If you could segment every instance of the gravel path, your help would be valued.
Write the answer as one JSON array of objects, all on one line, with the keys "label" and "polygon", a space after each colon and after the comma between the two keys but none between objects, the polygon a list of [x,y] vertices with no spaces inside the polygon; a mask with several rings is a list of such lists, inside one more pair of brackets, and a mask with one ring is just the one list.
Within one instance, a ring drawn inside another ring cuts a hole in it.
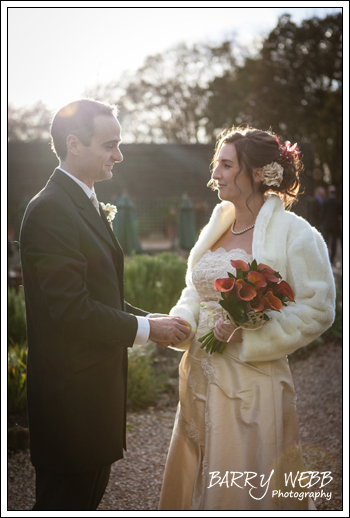
[{"label": "gravel path", "polygon": [[[331,498],[319,498],[316,503],[317,509],[333,511],[342,509],[342,348],[338,341],[322,343],[301,349],[289,358],[296,391],[300,433],[307,469],[315,471],[331,471],[332,482],[323,488],[326,493],[332,493]],[[125,458],[112,466],[111,477],[107,488],[98,510],[157,510],[164,467],[176,409],[176,401],[170,401],[166,404],[128,415],[128,450],[125,454]],[[9,452],[8,463],[8,510],[30,510],[34,503],[34,469],[30,463],[28,450],[16,452]]]}]

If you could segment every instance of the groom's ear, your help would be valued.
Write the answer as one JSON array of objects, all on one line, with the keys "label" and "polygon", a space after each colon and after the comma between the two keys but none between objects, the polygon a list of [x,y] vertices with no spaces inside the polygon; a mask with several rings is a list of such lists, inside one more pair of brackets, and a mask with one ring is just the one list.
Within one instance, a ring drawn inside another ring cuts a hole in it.
[{"label": "groom's ear", "polygon": [[68,151],[74,155],[77,156],[79,153],[80,139],[73,134],[69,134],[66,139],[66,141],[67,151]]}]

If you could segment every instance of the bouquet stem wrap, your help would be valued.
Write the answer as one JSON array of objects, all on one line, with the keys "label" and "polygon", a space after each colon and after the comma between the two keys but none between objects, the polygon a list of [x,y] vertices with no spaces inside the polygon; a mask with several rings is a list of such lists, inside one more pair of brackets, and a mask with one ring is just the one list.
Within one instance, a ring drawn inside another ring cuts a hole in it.
[{"label": "bouquet stem wrap", "polygon": [[225,343],[216,339],[214,335],[214,327],[207,333],[198,339],[201,344],[202,342],[201,349],[205,349],[207,353],[211,354],[215,352],[221,354],[225,351],[226,346],[231,340],[233,336],[238,329],[243,329],[252,331],[257,330],[269,323],[270,319],[268,320],[264,319],[262,311],[260,314],[253,313],[249,322],[237,324],[233,319],[231,315],[227,314],[225,319],[224,324],[232,324],[235,328]]}]

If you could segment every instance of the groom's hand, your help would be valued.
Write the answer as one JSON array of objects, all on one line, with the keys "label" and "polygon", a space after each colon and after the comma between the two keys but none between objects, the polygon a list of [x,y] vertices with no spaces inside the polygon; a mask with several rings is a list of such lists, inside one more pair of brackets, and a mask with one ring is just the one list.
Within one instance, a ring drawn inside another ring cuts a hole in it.
[{"label": "groom's hand", "polygon": [[179,317],[167,316],[160,316],[156,315],[149,318],[150,330],[149,339],[164,348],[170,345],[175,346],[185,340],[190,334],[190,328],[186,321]]}]

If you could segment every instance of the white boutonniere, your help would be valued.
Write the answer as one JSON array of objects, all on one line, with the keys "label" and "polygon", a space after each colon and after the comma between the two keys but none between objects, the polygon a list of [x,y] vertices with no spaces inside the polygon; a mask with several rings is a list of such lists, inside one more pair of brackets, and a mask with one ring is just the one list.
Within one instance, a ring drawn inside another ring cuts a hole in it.
[{"label": "white boutonniere", "polygon": [[112,228],[112,222],[117,212],[117,207],[114,205],[107,203],[109,204],[105,204],[101,202],[100,201],[100,205],[104,212],[107,220]]}]

